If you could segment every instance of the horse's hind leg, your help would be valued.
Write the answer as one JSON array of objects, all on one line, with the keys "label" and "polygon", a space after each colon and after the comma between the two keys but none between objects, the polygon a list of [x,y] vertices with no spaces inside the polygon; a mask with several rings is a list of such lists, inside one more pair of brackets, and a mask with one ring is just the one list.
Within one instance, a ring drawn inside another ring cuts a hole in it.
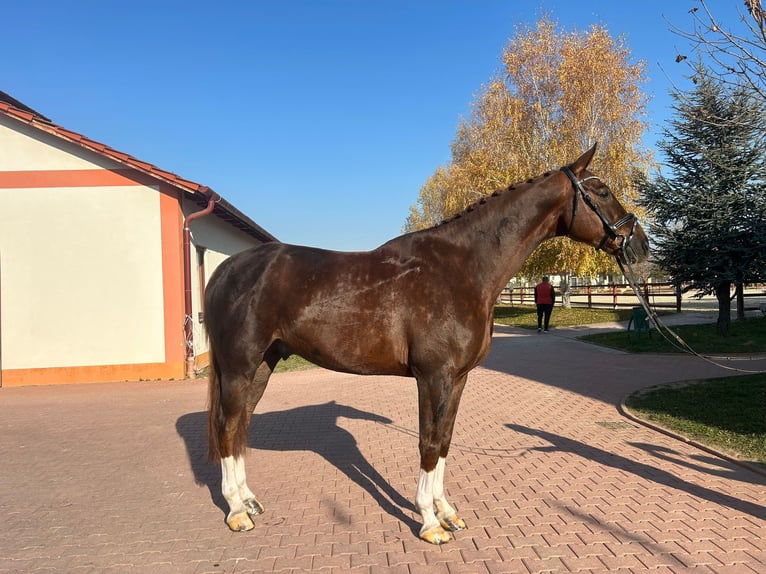
[{"label": "horse's hind leg", "polygon": [[251,530],[254,526],[251,518],[263,513],[264,509],[247,484],[244,454],[247,430],[254,409],[262,396],[272,372],[280,356],[270,349],[257,369],[250,383],[243,381],[246,390],[244,397],[239,397],[236,416],[228,418],[226,426],[227,430],[231,427],[244,436],[237,437],[237,441],[244,441],[240,448],[228,448],[229,455],[221,457],[222,481],[222,493],[229,506],[229,511],[226,521],[230,528],[235,531]]},{"label": "horse's hind leg", "polygon": [[246,507],[244,501],[239,493],[241,484],[244,484],[244,462],[241,455],[236,456],[231,455],[221,458],[222,482],[222,493],[227,502],[229,509],[226,519],[227,524],[232,531],[244,531],[251,530],[254,526]]},{"label": "horse's hind leg", "polygon": [[[222,472],[222,490],[230,508],[227,518],[227,523],[231,529],[236,531],[249,530],[253,528],[252,517],[259,515],[264,512],[264,508],[247,485],[246,479],[245,460],[243,455],[223,458],[221,462]],[[242,506],[247,516],[242,515]],[[235,506],[237,510],[235,514],[234,510]]]}]

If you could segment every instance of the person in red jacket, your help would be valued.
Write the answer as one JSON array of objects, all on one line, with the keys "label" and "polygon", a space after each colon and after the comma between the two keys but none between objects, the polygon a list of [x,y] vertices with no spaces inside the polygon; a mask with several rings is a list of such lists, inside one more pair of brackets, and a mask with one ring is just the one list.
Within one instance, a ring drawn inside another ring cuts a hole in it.
[{"label": "person in red jacket", "polygon": [[544,325],[544,332],[548,333],[550,318],[555,301],[555,291],[549,280],[549,276],[544,276],[541,283],[536,286],[534,290],[534,298],[537,308],[538,332],[541,332]]}]

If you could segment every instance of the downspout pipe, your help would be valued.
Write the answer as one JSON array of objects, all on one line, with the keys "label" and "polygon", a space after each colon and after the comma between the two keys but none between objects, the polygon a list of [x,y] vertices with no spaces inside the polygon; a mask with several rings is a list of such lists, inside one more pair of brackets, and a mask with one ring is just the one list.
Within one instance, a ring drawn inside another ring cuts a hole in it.
[{"label": "downspout pipe", "polygon": [[184,310],[185,314],[184,325],[185,349],[185,377],[191,377],[195,375],[194,360],[194,351],[192,305],[191,270],[192,266],[191,255],[191,238],[190,225],[194,220],[212,213],[216,204],[217,196],[208,187],[203,187],[199,191],[209,196],[208,205],[201,210],[190,214],[184,220],[183,230],[184,294]]}]

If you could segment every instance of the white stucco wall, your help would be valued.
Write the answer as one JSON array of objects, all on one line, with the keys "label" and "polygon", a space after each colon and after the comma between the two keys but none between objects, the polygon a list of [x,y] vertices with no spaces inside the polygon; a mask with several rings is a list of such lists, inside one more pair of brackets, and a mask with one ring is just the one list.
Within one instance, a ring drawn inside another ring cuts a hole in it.
[{"label": "white stucco wall", "polygon": [[[3,369],[18,369],[159,363],[165,361],[165,341],[160,196],[156,188],[141,185],[111,186],[112,180],[97,183],[99,170],[122,169],[126,166],[30,126],[0,115],[0,172],[15,172],[25,180],[21,189],[0,188],[0,346]],[[231,255],[259,243],[258,241],[212,215],[192,222],[192,314],[196,355],[208,351],[204,328],[199,322],[201,303],[196,246],[205,247],[205,284],[216,267]],[[82,187],[44,187],[70,170],[86,170],[88,177]],[[185,216],[199,210],[200,206],[186,199],[181,202]],[[38,177],[48,180],[44,183],[35,183]]]},{"label": "white stucco wall", "polygon": [[[160,212],[158,191],[150,187],[136,185],[108,187],[26,187],[19,189],[0,188],[0,340],[3,369],[21,369],[163,362],[165,357],[163,308]],[[64,170],[96,170],[121,166],[115,162],[28,126],[0,116],[0,171],[49,173]]]},{"label": "white stucco wall", "polygon": [[139,186],[127,187],[19,189],[0,189],[0,289],[3,369],[13,369],[163,362],[165,357],[164,340],[159,195],[156,190]]},{"label": "white stucco wall", "polygon": [[207,216],[194,220],[191,225],[192,243],[197,246],[205,247],[207,256],[205,261],[206,271],[208,277],[221,262],[235,253],[259,244],[257,240],[231,226],[214,216]]}]

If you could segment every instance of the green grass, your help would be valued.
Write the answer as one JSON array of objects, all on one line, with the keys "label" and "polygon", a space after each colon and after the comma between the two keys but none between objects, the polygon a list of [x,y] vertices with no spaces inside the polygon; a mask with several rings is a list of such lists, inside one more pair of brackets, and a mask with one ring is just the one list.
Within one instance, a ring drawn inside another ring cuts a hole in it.
[{"label": "green grass", "polygon": [[[679,433],[700,443],[745,460],[766,463],[766,373],[713,380],[680,386],[658,387],[630,397],[627,405],[637,417]],[[766,318],[756,318],[743,321],[732,321],[729,337],[717,337],[715,323],[672,327],[694,350],[706,354],[766,353]],[[631,352],[658,353],[681,352],[655,332],[650,337],[643,332],[639,340],[633,333],[628,339],[627,329],[615,332],[581,337],[590,342]],[[574,326],[616,321],[628,321],[633,313],[631,309],[617,310],[555,307],[551,319],[552,326]],[[536,308],[532,306],[495,306],[495,319],[497,323],[531,329],[537,328]]]},{"label": "green grass", "polygon": [[[626,402],[626,406],[638,417],[683,435],[700,443],[745,460],[766,463],[766,374],[741,376],[654,387],[634,394]],[[696,353],[709,354],[766,353],[766,318],[753,318],[742,321],[732,321],[729,337],[718,337],[715,324],[688,325],[672,328]],[[682,352],[655,331],[649,336],[642,334],[640,339],[633,334],[628,338],[626,330],[581,337],[592,343],[637,353],[663,353]]]},{"label": "green grass", "polygon": [[[551,326],[573,326],[615,321],[626,321],[630,319],[632,313],[632,309],[620,309],[616,310],[579,308],[565,308],[556,306],[553,310],[551,317]],[[536,307],[528,305],[514,306],[499,305],[495,307],[494,314],[495,323],[532,329],[537,328],[537,318]]]},{"label": "green grass", "polygon": [[743,459],[766,464],[766,373],[691,382],[680,385],[665,385],[642,390],[630,396],[626,401],[626,406],[638,417],[679,433],[691,439]]},{"label": "green grass", "polygon": [[[742,321],[732,321],[729,337],[718,337],[715,323],[698,325],[684,325],[671,328],[697,353],[708,354],[747,353],[766,353],[766,318],[750,318]],[[640,339],[632,333],[629,340],[626,331],[598,334],[583,336],[582,340],[630,352],[645,353],[664,353],[681,352],[653,329],[651,337],[642,332]]]},{"label": "green grass", "polygon": [[316,365],[297,355],[291,355],[288,359],[279,361],[274,371],[275,373],[284,372],[306,370],[316,368]]}]

